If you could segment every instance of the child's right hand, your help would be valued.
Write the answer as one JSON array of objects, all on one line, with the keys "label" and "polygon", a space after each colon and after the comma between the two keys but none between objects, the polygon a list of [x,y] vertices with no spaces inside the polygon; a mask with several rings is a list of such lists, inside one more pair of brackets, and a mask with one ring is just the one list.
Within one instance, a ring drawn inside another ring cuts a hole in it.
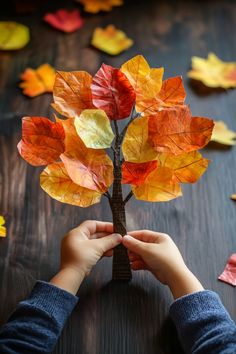
[{"label": "child's right hand", "polygon": [[131,266],[133,270],[149,269],[159,281],[169,286],[175,299],[184,295],[203,290],[203,287],[194,275],[190,271],[187,267],[177,247],[168,234],[159,233],[147,230],[142,230],[138,231],[134,231],[123,237],[123,245],[129,249],[129,257],[131,262]]}]

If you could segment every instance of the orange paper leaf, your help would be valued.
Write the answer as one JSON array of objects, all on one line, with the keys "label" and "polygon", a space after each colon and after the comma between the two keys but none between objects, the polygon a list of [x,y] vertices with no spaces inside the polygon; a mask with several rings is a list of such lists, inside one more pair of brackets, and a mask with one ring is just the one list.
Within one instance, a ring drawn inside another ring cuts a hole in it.
[{"label": "orange paper leaf", "polygon": [[125,161],[122,165],[122,183],[125,184],[139,185],[143,184],[146,179],[151,172],[156,169],[157,165],[157,161],[153,161],[141,163],[137,163],[129,162]]},{"label": "orange paper leaf", "polygon": [[61,9],[53,13],[49,13],[44,16],[44,20],[48,23],[53,27],[64,32],[69,33],[73,32],[77,30],[82,27],[84,22],[80,15],[80,14],[79,10],[71,10]]},{"label": "orange paper leaf", "polygon": [[34,166],[46,165],[53,162],[59,158],[60,154],[64,152],[65,147],[64,143],[65,135],[63,127],[59,122],[55,123],[51,122],[49,119],[42,117],[24,117],[22,120],[22,140],[18,143],[17,147],[20,154],[27,162]]},{"label": "orange paper leaf", "polygon": [[87,12],[92,13],[97,13],[100,11],[111,11],[113,6],[119,6],[123,4],[123,0],[79,0],[80,3],[84,6],[84,10]]},{"label": "orange paper leaf", "polygon": [[220,280],[231,285],[236,286],[236,253],[234,254],[232,254],[228,260],[225,268],[223,272],[218,278]]},{"label": "orange paper leaf", "polygon": [[34,97],[47,92],[52,92],[54,83],[55,81],[55,70],[48,64],[44,64],[35,69],[27,68],[21,76],[20,78],[24,81],[19,84],[19,87],[23,89],[23,93],[28,96],[30,97]]}]

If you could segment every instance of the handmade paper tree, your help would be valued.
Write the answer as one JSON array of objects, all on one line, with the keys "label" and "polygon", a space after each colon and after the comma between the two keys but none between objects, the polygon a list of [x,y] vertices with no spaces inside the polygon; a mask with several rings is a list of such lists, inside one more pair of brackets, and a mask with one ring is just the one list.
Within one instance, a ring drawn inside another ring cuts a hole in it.
[{"label": "handmade paper tree", "polygon": [[[18,145],[19,154],[33,166],[47,165],[40,177],[41,188],[55,199],[62,202],[82,207],[87,207],[100,201],[103,194],[108,199],[113,216],[114,232],[126,235],[125,205],[133,194],[136,199],[152,202],[168,201],[181,196],[181,183],[195,183],[208,167],[208,160],[202,157],[198,151],[209,142],[214,124],[212,120],[200,117],[192,117],[189,107],[184,105],[185,93],[181,77],[175,77],[162,81],[163,68],[150,68],[145,59],[139,55],[128,61],[119,69],[103,64],[94,77],[83,71],[57,73],[53,92],[54,102],[52,106],[63,118],[55,117],[55,122],[43,117],[24,117],[22,123],[22,139]],[[114,251],[113,260],[113,279],[131,279],[131,274],[129,261],[126,249],[120,244]],[[130,184],[131,190],[124,198],[121,184]],[[109,157],[105,149],[110,149],[113,160]],[[122,129],[118,124],[119,120],[123,122]]]}]

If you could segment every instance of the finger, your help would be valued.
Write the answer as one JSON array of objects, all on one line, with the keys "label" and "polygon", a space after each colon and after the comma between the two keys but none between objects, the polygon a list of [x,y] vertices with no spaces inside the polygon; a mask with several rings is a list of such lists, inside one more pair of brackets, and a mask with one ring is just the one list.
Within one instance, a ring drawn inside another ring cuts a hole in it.
[{"label": "finger", "polygon": [[145,242],[139,240],[134,238],[133,237],[129,235],[125,235],[122,240],[123,245],[127,248],[128,248],[128,250],[133,252],[141,256],[145,250]]},{"label": "finger", "polygon": [[129,252],[128,257],[129,255],[129,260],[132,262],[137,260],[141,260],[141,257],[138,255],[132,252]]},{"label": "finger", "polygon": [[91,238],[91,235],[95,235],[94,234],[103,232],[109,234],[111,234],[113,231],[113,224],[108,222],[104,222],[93,220],[88,220],[80,224],[76,229],[75,227],[72,231],[73,234],[89,237],[87,238]]},{"label": "finger", "polygon": [[122,242],[122,236],[119,234],[112,234],[101,238],[92,240],[93,243],[97,244],[98,249],[100,249],[102,253],[100,254],[102,255],[109,250],[114,248],[116,246]]},{"label": "finger", "polygon": [[158,243],[162,241],[166,236],[165,234],[148,230],[139,230],[135,231],[128,232],[129,236],[130,235],[134,238],[145,242],[152,243]]},{"label": "finger", "polygon": [[147,269],[147,268],[144,262],[140,261],[136,261],[132,263],[131,264],[131,268],[134,270],[143,270]]},{"label": "finger", "polygon": [[92,234],[90,235],[90,239],[95,239],[107,236],[111,234],[113,232],[106,233],[108,232],[97,232],[99,233]]}]

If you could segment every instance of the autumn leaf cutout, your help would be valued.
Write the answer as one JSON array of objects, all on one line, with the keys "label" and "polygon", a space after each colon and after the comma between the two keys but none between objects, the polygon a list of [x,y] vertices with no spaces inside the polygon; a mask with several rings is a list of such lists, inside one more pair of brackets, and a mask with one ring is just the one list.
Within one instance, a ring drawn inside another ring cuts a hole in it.
[{"label": "autumn leaf cutout", "polygon": [[80,14],[79,10],[71,10],[61,9],[53,13],[49,13],[44,16],[44,21],[51,25],[53,27],[66,33],[70,33],[75,31],[81,28],[82,27],[84,22],[80,15]]}]

